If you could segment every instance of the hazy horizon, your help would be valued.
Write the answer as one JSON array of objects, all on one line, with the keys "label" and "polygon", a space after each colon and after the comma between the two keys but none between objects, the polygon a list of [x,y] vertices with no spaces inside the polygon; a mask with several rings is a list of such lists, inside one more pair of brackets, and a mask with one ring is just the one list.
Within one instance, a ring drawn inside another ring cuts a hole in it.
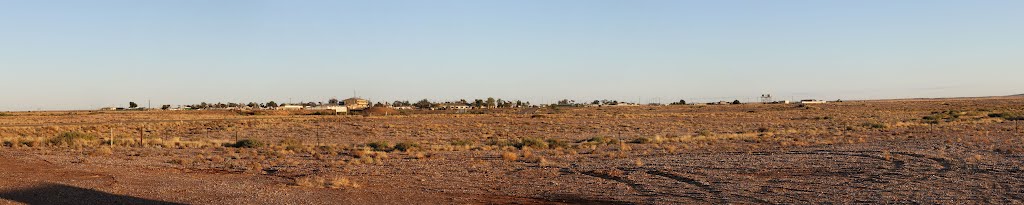
[{"label": "hazy horizon", "polygon": [[829,100],[994,96],[1024,94],[1024,65],[1019,54],[1024,52],[1024,27],[1020,26],[1024,1],[772,1],[392,1],[388,2],[330,1],[97,1],[0,1],[0,87],[0,111],[95,109],[108,106],[126,106],[130,100],[144,106],[151,100],[154,107],[205,102],[317,102],[357,95],[375,101],[457,100],[491,97],[547,104],[563,98],[582,101],[603,99],[648,102],[740,100],[753,101],[766,92],[785,100],[811,98]]}]

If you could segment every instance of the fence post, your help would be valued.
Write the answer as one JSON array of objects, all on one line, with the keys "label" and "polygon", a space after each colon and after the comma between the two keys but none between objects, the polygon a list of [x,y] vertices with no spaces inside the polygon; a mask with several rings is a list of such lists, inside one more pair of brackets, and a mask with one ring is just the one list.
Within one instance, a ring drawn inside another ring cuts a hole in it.
[{"label": "fence post", "polygon": [[139,143],[140,147],[144,147],[143,138],[144,134],[143,129],[141,126],[138,130],[139,130],[139,137],[140,141]]}]

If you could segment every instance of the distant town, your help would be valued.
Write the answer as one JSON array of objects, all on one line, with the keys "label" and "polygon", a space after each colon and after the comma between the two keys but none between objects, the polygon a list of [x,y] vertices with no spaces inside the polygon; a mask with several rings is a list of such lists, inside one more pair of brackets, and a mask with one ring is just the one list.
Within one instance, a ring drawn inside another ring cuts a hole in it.
[{"label": "distant town", "polygon": [[[603,107],[626,106],[653,106],[706,104],[711,105],[726,105],[745,104],[739,100],[729,101],[721,101],[706,103],[692,103],[682,100],[665,104],[661,103],[653,103],[643,104],[632,102],[626,102],[614,100],[596,100],[584,102],[578,102],[574,100],[563,99],[551,104],[531,104],[530,102],[517,100],[513,101],[493,98],[482,99],[435,102],[425,99],[413,103],[409,101],[375,102],[358,97],[354,97],[342,100],[332,98],[324,102],[279,103],[274,101],[263,103],[252,102],[246,103],[209,103],[205,102],[189,105],[163,105],[158,108],[140,107],[136,102],[129,102],[128,107],[104,107],[99,109],[105,111],[158,110],[306,110],[329,111],[340,113],[356,112],[375,107],[388,108],[398,110],[469,110],[480,109],[513,108],[564,107]],[[803,104],[819,104],[828,103],[829,101],[810,99],[801,100],[797,102],[791,102],[787,100],[776,101],[771,99],[771,95],[762,95],[760,104],[788,104],[792,103]],[[842,100],[836,100],[831,102],[842,102]]]}]

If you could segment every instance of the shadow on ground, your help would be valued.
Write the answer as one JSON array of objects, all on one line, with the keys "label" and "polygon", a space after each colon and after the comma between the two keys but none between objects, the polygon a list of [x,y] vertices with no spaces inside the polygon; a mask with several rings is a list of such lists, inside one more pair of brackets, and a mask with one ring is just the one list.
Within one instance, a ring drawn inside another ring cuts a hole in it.
[{"label": "shadow on ground", "polygon": [[40,186],[0,192],[0,198],[13,201],[29,204],[180,204],[175,203],[114,194],[60,184],[46,184]]}]

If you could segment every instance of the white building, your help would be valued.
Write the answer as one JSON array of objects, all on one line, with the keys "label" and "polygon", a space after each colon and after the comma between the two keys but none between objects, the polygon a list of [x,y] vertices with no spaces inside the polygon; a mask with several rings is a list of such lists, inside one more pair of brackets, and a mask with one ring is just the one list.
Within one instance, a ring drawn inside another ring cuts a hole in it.
[{"label": "white building", "polygon": [[805,99],[798,102],[801,104],[822,104],[826,103],[826,101],[811,99]]},{"label": "white building", "polygon": [[346,106],[336,105],[320,105],[322,106],[309,107],[305,109],[312,110],[332,110],[336,112],[337,113],[344,113],[348,112],[348,108]]},{"label": "white building", "polygon": [[285,105],[281,105],[276,108],[276,109],[281,110],[300,110],[305,108],[306,107],[302,105],[286,104]]},{"label": "white building", "polygon": [[456,103],[447,103],[440,105],[440,108],[446,110],[466,110],[471,109],[471,106],[467,105],[468,104]]}]

